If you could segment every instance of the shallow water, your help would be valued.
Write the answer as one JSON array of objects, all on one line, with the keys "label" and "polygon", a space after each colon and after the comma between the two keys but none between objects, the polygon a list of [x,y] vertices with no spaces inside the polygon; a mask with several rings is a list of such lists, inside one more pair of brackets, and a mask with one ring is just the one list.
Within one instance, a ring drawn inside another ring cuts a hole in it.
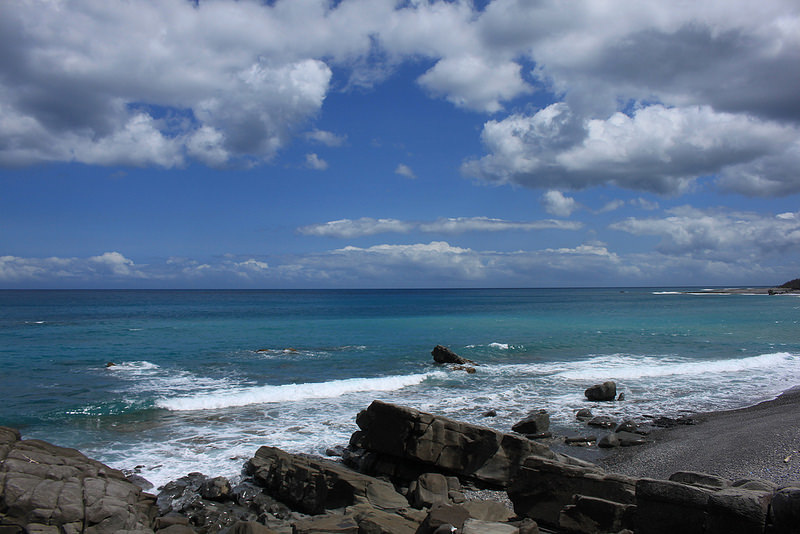
[{"label": "shallow water", "polygon": [[[548,409],[556,432],[579,433],[573,411],[589,405],[597,413],[628,417],[733,408],[770,398],[800,382],[800,300],[794,296],[681,294],[681,288],[588,289],[333,291],[0,291],[0,390],[4,391],[0,423],[21,428],[24,434],[72,447],[118,468],[142,467],[142,474],[157,485],[195,470],[233,476],[260,445],[273,445],[295,452],[322,453],[329,446],[346,443],[355,428],[355,415],[376,398],[505,430],[532,409]],[[430,350],[439,343],[478,363],[474,376],[433,365]],[[591,384],[615,379],[626,401],[601,405],[585,402],[582,391]],[[494,419],[480,416],[491,407],[499,413]]]}]

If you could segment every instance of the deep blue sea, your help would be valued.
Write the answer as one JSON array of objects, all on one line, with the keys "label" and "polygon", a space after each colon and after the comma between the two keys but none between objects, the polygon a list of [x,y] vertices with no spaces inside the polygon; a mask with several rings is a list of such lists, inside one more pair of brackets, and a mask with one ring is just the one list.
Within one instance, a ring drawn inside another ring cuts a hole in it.
[{"label": "deep blue sea", "polygon": [[[135,468],[157,485],[199,469],[209,475],[235,475],[261,444],[277,446],[293,452],[323,453],[328,447],[346,443],[355,428],[355,415],[375,398],[505,430],[532,409],[548,409],[556,433],[583,433],[573,414],[581,407],[622,418],[741,407],[768,399],[800,382],[800,299],[795,296],[680,294],[681,288],[586,289],[275,291],[0,291],[0,424],[20,428],[25,436],[76,448],[119,469]],[[435,366],[430,352],[439,343],[478,363],[475,375]],[[611,378],[625,394],[625,401],[595,405],[584,400],[584,388]],[[497,418],[481,417],[489,408],[497,410]]]}]

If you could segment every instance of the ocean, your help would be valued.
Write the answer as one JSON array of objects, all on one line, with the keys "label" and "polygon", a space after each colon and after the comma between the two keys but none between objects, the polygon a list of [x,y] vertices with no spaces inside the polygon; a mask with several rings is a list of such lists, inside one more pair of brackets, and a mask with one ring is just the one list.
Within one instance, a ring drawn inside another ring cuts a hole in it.
[{"label": "ocean", "polygon": [[[686,288],[581,288],[577,289],[214,291],[0,291],[0,425],[18,427],[26,438],[37,438],[77,449],[118,469],[134,469],[157,486],[193,471],[235,477],[260,445],[273,445],[291,452],[322,454],[330,447],[346,444],[356,427],[355,416],[375,398],[507,431],[531,410],[547,409],[554,434],[583,435],[587,429],[574,420],[574,412],[583,407],[621,419],[736,408],[767,400],[800,382],[800,300],[795,296],[682,294]],[[430,351],[438,343],[477,363],[475,375],[434,365]],[[614,379],[626,400],[612,403],[589,403],[582,394],[586,386]],[[482,416],[493,408],[497,417]]]}]

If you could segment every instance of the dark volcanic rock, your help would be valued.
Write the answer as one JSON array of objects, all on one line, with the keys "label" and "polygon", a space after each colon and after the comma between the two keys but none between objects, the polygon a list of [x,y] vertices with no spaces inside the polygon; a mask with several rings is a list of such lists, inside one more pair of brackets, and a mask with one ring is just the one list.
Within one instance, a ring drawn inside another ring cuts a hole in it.
[{"label": "dark volcanic rock", "polygon": [[601,428],[606,428],[608,429],[613,428],[617,425],[616,421],[612,418],[608,416],[597,416],[586,422],[590,426]]},{"label": "dark volcanic rock", "polygon": [[546,432],[549,428],[550,422],[550,418],[548,414],[545,410],[531,411],[524,419],[516,423],[512,427],[512,431],[523,434],[540,434]]},{"label": "dark volcanic rock", "polygon": [[591,420],[594,416],[591,410],[587,408],[581,408],[576,413],[576,419],[580,421],[586,421]]},{"label": "dark volcanic rock", "polygon": [[140,488],[127,480],[122,472],[90,459],[74,449],[58,447],[39,440],[22,440],[18,431],[0,426],[0,525],[16,525],[31,532],[90,532],[94,534],[113,533],[125,530],[152,533],[151,527],[157,511],[152,496],[142,492]]},{"label": "dark volcanic rock", "polygon": [[305,513],[319,514],[328,509],[335,509],[366,501],[375,507],[386,510],[402,508],[408,506],[407,499],[395,491],[391,483],[353,471],[341,464],[322,459],[290,454],[276,448],[264,446],[258,449],[255,455],[246,465],[246,469],[253,477],[256,483],[266,488],[269,494]]},{"label": "dark volcanic rock", "polygon": [[435,471],[476,480],[495,487],[505,487],[516,472],[522,461],[530,455],[555,459],[555,454],[547,447],[520,436],[425,413],[409,408],[375,401],[357,416],[357,424],[362,429],[351,436],[351,448],[366,450],[360,457],[350,457],[350,461],[356,464],[359,470],[373,474],[380,474],[412,481],[422,473]]},{"label": "dark volcanic rock", "polygon": [[459,356],[448,348],[441,345],[436,345],[431,353],[435,362],[442,364],[461,364],[474,363],[469,360]]},{"label": "dark volcanic rock", "polygon": [[616,397],[616,383],[612,381],[607,381],[602,384],[593,385],[585,390],[585,395],[588,400],[593,401],[613,401]]}]

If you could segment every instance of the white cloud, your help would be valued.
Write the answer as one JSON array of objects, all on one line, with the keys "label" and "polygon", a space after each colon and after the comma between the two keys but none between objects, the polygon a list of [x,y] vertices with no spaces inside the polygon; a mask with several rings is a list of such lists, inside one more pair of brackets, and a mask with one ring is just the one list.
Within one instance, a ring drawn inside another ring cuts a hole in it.
[{"label": "white cloud", "polygon": [[306,161],[305,163],[306,167],[315,170],[326,170],[328,167],[328,163],[324,160],[320,158],[316,153],[310,153],[305,156]]},{"label": "white cloud", "polygon": [[510,100],[520,95],[529,93],[533,90],[521,77],[521,66],[511,61],[493,61],[489,58],[466,55],[452,58],[444,58],[418,79],[419,83],[435,95],[443,96],[456,106],[493,113],[503,110],[501,102]]},{"label": "white cloud", "polygon": [[[532,115],[513,115],[501,121],[490,121],[485,124],[482,136],[490,155],[464,164],[463,172],[488,180],[537,187],[563,186],[575,189],[610,184],[631,189],[665,194],[685,192],[699,177],[734,169],[743,164],[751,166],[794,150],[794,140],[800,133],[798,128],[741,115],[718,113],[707,107],[671,108],[655,105],[637,109],[631,117],[618,111],[606,119],[581,120],[563,102],[550,106]],[[791,186],[800,190],[800,180],[795,176]]]},{"label": "white cloud", "polygon": [[416,175],[412,169],[407,165],[400,163],[396,168],[394,172],[399,175],[404,176],[411,179],[416,179]]},{"label": "white cloud", "polygon": [[769,216],[748,212],[730,212],[718,210],[702,210],[686,206],[668,210],[669,216],[662,218],[631,218],[612,224],[610,228],[636,235],[646,235],[659,236],[661,240],[657,247],[658,252],[672,256],[685,256],[727,262],[746,260],[758,262],[767,257],[783,256],[784,261],[796,256],[800,246],[800,221],[795,214],[780,214],[776,216]]},{"label": "white cloud", "polygon": [[608,202],[602,207],[596,213],[605,213],[617,210],[625,205],[625,201],[617,199]]},{"label": "white cloud", "polygon": [[549,190],[543,194],[542,199],[541,199],[546,211],[551,214],[563,217],[568,217],[578,208],[578,204],[573,198],[565,196],[561,191]]},{"label": "white cloud", "polygon": [[434,221],[427,222],[404,221],[396,219],[376,219],[364,217],[356,220],[345,219],[305,226],[298,229],[300,233],[306,235],[342,238],[351,238],[386,233],[407,233],[416,230],[427,233],[455,234],[476,231],[505,231],[522,230],[526,231],[551,229],[578,230],[583,226],[580,222],[563,221],[550,219],[546,220],[520,222],[482,217],[440,218]]},{"label": "white cloud", "polygon": [[402,233],[410,231],[413,227],[413,224],[399,220],[386,218],[382,219],[376,219],[364,217],[356,220],[346,219],[331,221],[325,223],[305,226],[298,229],[301,234],[315,236],[319,236],[343,238],[348,238],[364,236],[390,232],[397,232]]},{"label": "white cloud", "polygon": [[306,133],[305,136],[308,140],[330,147],[338,147],[342,146],[347,142],[347,135],[340,135],[327,131],[315,129]]}]

